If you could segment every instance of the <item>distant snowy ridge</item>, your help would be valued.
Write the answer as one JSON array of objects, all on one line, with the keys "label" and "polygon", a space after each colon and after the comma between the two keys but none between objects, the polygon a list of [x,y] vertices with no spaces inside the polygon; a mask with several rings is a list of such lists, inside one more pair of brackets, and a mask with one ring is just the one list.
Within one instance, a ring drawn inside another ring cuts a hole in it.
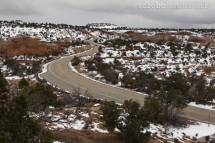
[{"label": "distant snowy ridge", "polygon": [[92,28],[104,29],[108,29],[119,28],[118,26],[110,23],[90,23],[85,26]]}]

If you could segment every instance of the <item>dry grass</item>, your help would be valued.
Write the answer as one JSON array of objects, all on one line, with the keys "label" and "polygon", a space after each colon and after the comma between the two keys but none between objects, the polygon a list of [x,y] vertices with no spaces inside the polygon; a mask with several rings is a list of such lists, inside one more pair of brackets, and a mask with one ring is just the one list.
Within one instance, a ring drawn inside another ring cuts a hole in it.
[{"label": "dry grass", "polygon": [[59,141],[67,143],[105,143],[123,143],[123,142],[119,140],[117,136],[113,134],[105,134],[92,131],[87,130],[79,131],[71,129],[67,130],[64,130],[60,132],[58,131],[52,131],[54,138]]},{"label": "dry grass", "polygon": [[[59,131],[52,131],[52,133],[54,137],[54,139],[62,142],[69,143],[125,143],[119,139],[116,133],[111,133],[113,134],[107,133],[109,134],[95,132],[93,131],[85,130],[79,131],[71,129],[67,130]],[[149,142],[150,143],[159,143],[158,141],[152,138],[151,138]]]}]

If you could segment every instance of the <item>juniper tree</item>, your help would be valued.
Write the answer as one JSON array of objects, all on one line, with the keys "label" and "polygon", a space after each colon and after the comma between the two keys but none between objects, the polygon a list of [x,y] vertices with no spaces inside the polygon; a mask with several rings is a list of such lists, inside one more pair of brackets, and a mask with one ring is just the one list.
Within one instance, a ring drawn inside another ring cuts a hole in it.
[{"label": "juniper tree", "polygon": [[117,105],[114,101],[109,102],[105,101],[102,106],[101,109],[103,112],[103,116],[101,119],[104,121],[105,125],[109,131],[113,131],[115,129],[113,128],[118,128],[120,131],[119,135],[121,139],[125,141],[125,142],[134,143],[139,143],[148,142],[150,135],[149,131],[144,133],[145,129],[149,126],[146,115],[144,112],[144,110],[137,101],[129,100],[125,100],[122,106],[121,107]]}]

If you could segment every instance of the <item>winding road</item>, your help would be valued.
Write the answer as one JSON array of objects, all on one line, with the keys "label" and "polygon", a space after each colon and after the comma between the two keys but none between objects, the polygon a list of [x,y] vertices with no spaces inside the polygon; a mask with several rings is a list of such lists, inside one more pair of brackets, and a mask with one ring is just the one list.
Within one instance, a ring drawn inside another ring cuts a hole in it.
[{"label": "winding road", "polygon": [[[72,92],[75,90],[73,89],[80,87],[80,90],[83,95],[87,90],[88,90],[94,98],[106,100],[111,101],[113,100],[119,103],[123,103],[124,100],[128,100],[131,99],[136,100],[140,103],[143,104],[146,94],[139,93],[129,90],[117,87],[103,83],[95,81],[80,75],[72,71],[68,65],[69,63],[73,58],[75,56],[79,57],[88,55],[92,55],[92,54],[97,52],[100,45],[96,43],[92,42],[97,38],[94,37],[93,39],[88,41],[94,48],[88,51],[70,56],[63,58],[55,60],[48,65],[47,72],[44,73],[40,75],[41,77],[45,79],[50,83],[64,90]],[[215,124],[215,110],[208,110],[191,106],[189,106],[181,112],[181,116],[192,119],[204,122],[206,123]]]}]

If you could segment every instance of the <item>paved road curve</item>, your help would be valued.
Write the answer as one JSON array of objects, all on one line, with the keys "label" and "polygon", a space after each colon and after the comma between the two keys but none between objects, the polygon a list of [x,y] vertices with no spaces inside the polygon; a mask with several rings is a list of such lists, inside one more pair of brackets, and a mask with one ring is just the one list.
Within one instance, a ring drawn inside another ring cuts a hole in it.
[{"label": "paved road curve", "polygon": [[[131,99],[136,100],[142,104],[143,104],[144,100],[145,94],[137,93],[133,91],[120,88],[116,87],[106,84],[94,81],[82,76],[81,76],[74,72],[72,72],[68,65],[69,63],[73,58],[73,56],[68,57],[56,60],[52,62],[48,65],[48,71],[40,75],[41,77],[45,79],[52,84],[55,85],[60,88],[71,92],[76,88],[80,87],[80,91],[83,93],[87,90],[89,91],[94,98],[101,99],[109,100],[109,101],[113,100],[119,103],[123,103],[123,101],[127,99]],[[181,115],[182,116],[196,120],[208,123],[209,122],[213,124],[215,124],[215,111],[198,108],[196,107],[188,106],[183,112]],[[93,42],[94,39],[89,41],[90,44],[94,47],[92,50],[82,53],[75,55],[79,57],[81,56],[90,55],[91,55],[97,51],[100,45]]]}]

